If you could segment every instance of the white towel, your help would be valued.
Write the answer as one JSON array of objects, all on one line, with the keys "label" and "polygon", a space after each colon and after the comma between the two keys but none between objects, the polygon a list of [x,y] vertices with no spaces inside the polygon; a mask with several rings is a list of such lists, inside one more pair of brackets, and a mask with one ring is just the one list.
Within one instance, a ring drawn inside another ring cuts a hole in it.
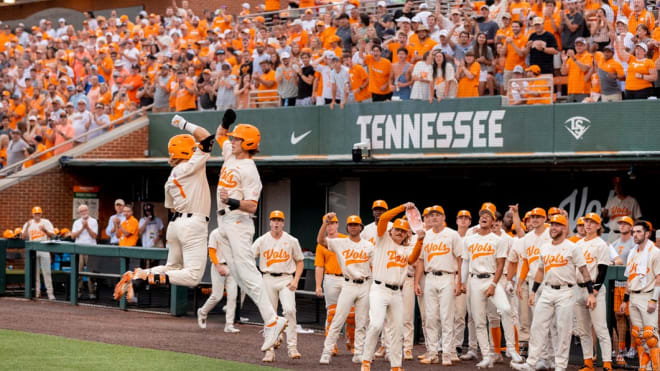
[{"label": "white towel", "polygon": [[[640,253],[637,246],[630,251],[627,262],[628,262],[624,274],[627,278],[632,273],[642,276],[641,280],[642,286],[646,286],[646,277],[648,260],[648,256],[650,249],[655,247],[651,241],[647,241],[647,243]],[[633,261],[637,263],[635,272],[631,272],[631,269],[633,265]],[[639,255],[639,258],[636,256]]]}]

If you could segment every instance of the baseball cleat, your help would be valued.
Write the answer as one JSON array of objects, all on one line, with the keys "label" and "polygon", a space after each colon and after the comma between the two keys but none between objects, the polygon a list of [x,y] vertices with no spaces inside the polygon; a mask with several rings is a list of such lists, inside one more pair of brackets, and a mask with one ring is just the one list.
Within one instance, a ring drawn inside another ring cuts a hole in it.
[{"label": "baseball cleat", "polygon": [[279,347],[282,343],[284,339],[284,334],[282,333],[281,332],[277,339],[276,343],[274,345],[274,349],[278,349]]},{"label": "baseball cleat", "polygon": [[499,353],[495,353],[491,358],[493,361],[493,363],[498,363],[503,362],[503,358],[501,354]]},{"label": "baseball cleat", "polygon": [[417,357],[418,360],[422,360],[422,359],[426,358],[426,353],[421,353],[423,354],[419,354]]},{"label": "baseball cleat", "polygon": [[269,363],[270,363],[274,362],[275,358],[275,353],[272,349],[268,349],[270,350],[266,351],[264,358],[263,357],[262,362]]},{"label": "baseball cleat", "polygon": [[510,359],[511,357],[511,362],[516,363],[521,363],[523,362],[523,358],[514,350],[507,350],[507,355]]},{"label": "baseball cleat", "polygon": [[450,359],[453,363],[460,362],[461,360],[458,356],[456,352],[450,354]]},{"label": "baseball cleat", "polygon": [[131,281],[133,277],[133,272],[127,270],[122,276],[119,282],[116,284],[113,295],[114,300],[120,300],[123,296],[127,294],[132,285]]},{"label": "baseball cleat", "polygon": [[328,365],[330,364],[331,356],[330,354],[324,353],[323,353],[319,361],[320,364]]},{"label": "baseball cleat", "polygon": [[[266,351],[273,347],[277,341],[280,335],[284,330],[287,326],[288,321],[284,318],[278,316],[275,322],[269,326],[265,326],[264,331],[264,335],[265,339],[263,344],[260,351]],[[273,355],[274,358],[274,352]]]},{"label": "baseball cleat", "polygon": [[408,349],[404,351],[404,360],[413,360],[413,354],[411,350]]},{"label": "baseball cleat", "polygon": [[378,349],[374,354],[374,357],[379,358],[381,358],[385,356],[386,351],[385,347],[381,345]]},{"label": "baseball cleat", "polygon": [[536,362],[535,369],[538,370],[550,369],[550,367],[549,363],[545,360],[542,359]]},{"label": "baseball cleat", "polygon": [[513,369],[521,371],[534,371],[534,367],[533,369],[529,364],[525,363],[515,363],[511,362],[510,365]]},{"label": "baseball cleat", "polygon": [[603,371],[611,371],[613,370],[611,362],[605,361],[607,362],[603,362]]},{"label": "baseball cleat", "polygon": [[442,357],[442,365],[445,366],[452,366],[452,362],[450,356],[447,354],[443,354]]},{"label": "baseball cleat", "polygon": [[371,362],[369,361],[362,361],[362,363],[360,371],[371,371]]},{"label": "baseball cleat", "polygon": [[299,353],[297,349],[293,348],[288,350],[288,355],[290,359],[299,359],[301,358],[301,354]]},{"label": "baseball cleat", "polygon": [[494,364],[494,359],[489,356],[485,356],[480,362],[476,364],[476,367],[479,369],[488,368],[492,368]]},{"label": "baseball cleat", "polygon": [[56,297],[52,294],[48,294],[48,300],[52,301],[56,300]]},{"label": "baseball cleat", "polygon": [[207,318],[207,314],[206,314],[202,312],[202,308],[198,308],[197,313],[197,318],[198,326],[202,329],[206,329],[207,325],[206,322]]},{"label": "baseball cleat", "polygon": [[418,363],[427,365],[430,364],[436,364],[440,363],[440,361],[437,355],[433,355],[429,354],[430,355],[424,354],[424,357],[418,361],[420,362]]},{"label": "baseball cleat", "polygon": [[459,358],[462,360],[476,360],[478,357],[476,353],[472,350],[468,350],[468,352],[463,355],[462,354]]},{"label": "baseball cleat", "polygon": [[362,362],[361,355],[355,354],[354,354],[352,358],[352,363],[357,364],[361,364]]},{"label": "baseball cleat", "polygon": [[331,352],[331,355],[334,356],[338,355],[338,348],[336,344],[335,344]]},{"label": "baseball cleat", "polygon": [[627,364],[622,354],[618,354],[616,357],[616,359],[615,363],[618,368],[625,368]]},{"label": "baseball cleat", "polygon": [[234,325],[229,324],[224,327],[224,332],[227,333],[240,333],[240,330],[233,326]]}]

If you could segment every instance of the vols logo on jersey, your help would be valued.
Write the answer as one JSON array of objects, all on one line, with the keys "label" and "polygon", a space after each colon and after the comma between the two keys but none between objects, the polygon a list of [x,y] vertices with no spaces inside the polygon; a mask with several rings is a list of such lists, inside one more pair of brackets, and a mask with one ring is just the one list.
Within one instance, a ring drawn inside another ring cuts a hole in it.
[{"label": "vols logo on jersey", "polygon": [[433,257],[438,256],[449,254],[450,250],[446,245],[444,242],[440,242],[439,244],[431,243],[424,245],[424,250],[427,254],[427,262],[431,261]]},{"label": "vols logo on jersey", "polygon": [[557,254],[555,255],[551,255],[543,256],[542,260],[544,265],[544,271],[547,273],[550,269],[564,266],[568,264],[568,260],[562,255],[561,254]]},{"label": "vols logo on jersey", "polygon": [[387,269],[394,267],[404,268],[408,266],[408,261],[407,257],[401,255],[397,255],[396,251],[389,250],[391,251],[387,251],[388,260],[387,265]]},{"label": "vols logo on jersey", "polygon": [[532,245],[526,249],[527,254],[528,258],[528,264],[532,264],[535,261],[539,259],[540,255],[540,249]]},{"label": "vols logo on jersey", "polygon": [[238,184],[234,177],[232,170],[226,169],[224,166],[221,171],[220,177],[219,180],[218,185],[227,188],[235,188]]},{"label": "vols logo on jersey", "polygon": [[361,251],[351,249],[342,251],[342,256],[344,257],[346,266],[353,264],[356,264],[368,262],[369,258],[367,252],[363,250]]},{"label": "vols logo on jersey", "polygon": [[476,243],[469,246],[468,249],[472,256],[472,260],[474,260],[480,257],[485,256],[493,255],[495,254],[495,250],[493,246],[489,243],[484,244]]},{"label": "vols logo on jersey", "polygon": [[[641,274],[637,273],[638,265],[637,263],[632,263],[630,267],[630,274],[628,278],[628,282],[630,282],[636,277]],[[650,269],[647,265],[646,273],[647,275],[650,271]]]},{"label": "vols logo on jersey", "polygon": [[615,206],[610,208],[610,218],[615,218],[623,216],[627,216],[632,215],[632,213],[628,208],[619,206]]},{"label": "vols logo on jersey", "polygon": [[40,230],[32,230],[29,232],[30,238],[30,240],[34,240],[45,236],[46,235],[43,231],[39,229]]},{"label": "vols logo on jersey", "polygon": [[276,250],[270,249],[263,252],[263,256],[266,260],[266,266],[268,267],[273,264],[287,262],[291,258],[289,254],[286,250]]},{"label": "vols logo on jersey", "polygon": [[584,256],[587,264],[590,264],[594,262],[595,260],[595,258],[591,255],[589,251],[585,249],[584,252]]}]

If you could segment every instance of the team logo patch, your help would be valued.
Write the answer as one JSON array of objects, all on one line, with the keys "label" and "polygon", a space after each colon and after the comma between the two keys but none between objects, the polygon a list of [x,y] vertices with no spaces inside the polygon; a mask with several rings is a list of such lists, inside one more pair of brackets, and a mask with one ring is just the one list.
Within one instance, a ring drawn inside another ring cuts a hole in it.
[{"label": "team logo patch", "polygon": [[580,140],[588,130],[591,125],[590,119],[580,116],[575,116],[566,120],[564,124],[565,128],[571,133],[576,140]]}]

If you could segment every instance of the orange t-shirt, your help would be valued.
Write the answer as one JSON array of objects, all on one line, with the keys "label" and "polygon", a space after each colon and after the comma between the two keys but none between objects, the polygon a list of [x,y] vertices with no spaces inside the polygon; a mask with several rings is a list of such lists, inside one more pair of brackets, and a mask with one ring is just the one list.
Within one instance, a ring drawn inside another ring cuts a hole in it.
[{"label": "orange t-shirt", "polygon": [[[538,96],[534,96],[528,95],[527,98],[537,98],[526,102],[530,105],[539,104],[551,104],[549,88],[547,85],[547,81],[539,80],[535,80],[530,82],[529,81],[528,89],[534,91],[542,93]],[[539,99],[541,98],[548,98],[546,99]]]},{"label": "orange t-shirt", "polygon": [[649,31],[653,31],[655,27],[655,19],[652,13],[644,9],[638,14],[640,15],[635,15],[633,10],[629,6],[628,4],[625,4],[623,8],[623,13],[628,19],[628,24],[629,30],[632,34],[636,34],[636,30],[639,24],[644,24],[648,27]]},{"label": "orange t-shirt", "polygon": [[[257,90],[261,91],[272,90],[276,90],[278,86],[275,76],[276,74],[274,70],[271,70],[267,73],[263,74],[260,76],[262,80],[272,81],[275,83],[272,87],[268,87],[263,84],[259,84]],[[277,94],[271,93],[258,93],[257,95],[260,101],[271,101],[277,99]]]},{"label": "orange t-shirt", "polygon": [[[506,47],[505,70],[510,71],[514,69],[517,64],[524,68],[526,67],[525,58],[516,53],[515,49],[511,43],[507,43]],[[511,36],[513,43],[520,49],[524,49],[526,45],[527,41],[527,37],[521,31],[518,36]]]},{"label": "orange t-shirt", "polygon": [[[391,61],[381,57],[377,62],[372,55],[367,55],[364,60],[369,69],[369,91],[373,94],[385,95],[390,93],[391,91],[389,83],[391,68]],[[385,89],[382,88],[386,85]]]},{"label": "orange t-shirt", "polygon": [[280,0],[265,0],[265,6],[264,10],[267,12],[271,11],[275,11],[280,10]]},{"label": "orange t-shirt", "polygon": [[529,3],[524,1],[517,3],[512,1],[509,6],[510,11],[509,11],[512,17],[511,21],[518,21],[526,19],[531,7]]},{"label": "orange t-shirt", "polygon": [[464,97],[475,97],[479,96],[478,85],[479,87],[480,64],[475,61],[468,69],[473,76],[472,80],[466,77],[468,76],[463,76],[459,79],[457,97],[463,98]]},{"label": "orange t-shirt", "polygon": [[144,85],[141,74],[137,74],[133,75],[128,75],[124,81],[124,85],[132,84],[132,89],[127,89],[127,94],[130,101],[134,102],[139,103],[139,100],[136,95],[139,88]]},{"label": "orange t-shirt", "polygon": [[652,87],[653,83],[636,77],[637,73],[645,74],[649,74],[649,70],[655,69],[655,63],[651,60],[646,58],[642,60],[638,60],[631,54],[628,60],[628,67],[627,74],[625,82],[625,89],[633,91],[641,90],[647,88]]},{"label": "orange t-shirt", "polygon": [[[362,66],[358,64],[354,64],[349,71],[349,76],[352,90],[358,89],[368,78],[368,74]],[[356,93],[354,93],[356,102],[360,102],[366,99],[371,98],[371,93],[370,93],[367,85],[366,87],[360,90]]]},{"label": "orange t-shirt", "polygon": [[412,36],[409,41],[409,53],[414,57],[417,51],[417,56],[421,58],[426,52],[431,50],[437,43],[428,36],[422,43],[416,35]]},{"label": "orange t-shirt", "polygon": [[131,235],[125,235],[122,230],[118,228],[117,233],[119,237],[119,246],[136,246],[139,235],[139,221],[134,217],[132,216],[128,219],[127,219],[121,223],[121,226],[128,231]]},{"label": "orange t-shirt", "polygon": [[[391,52],[392,56],[392,63],[397,63],[399,62],[398,51],[402,46],[403,45],[398,42],[392,42],[387,45],[387,49]],[[407,61],[410,62],[411,58],[411,51],[409,46],[404,47],[408,50]]]},{"label": "orange t-shirt", "polygon": [[[196,98],[195,94],[191,93],[185,89],[178,89],[175,94],[176,94],[175,103],[175,110],[178,112],[190,109],[196,109]],[[184,83],[188,88],[193,88],[193,81],[187,77]]]},{"label": "orange t-shirt", "polygon": [[[574,61],[569,58],[567,62],[568,67],[568,71],[567,94],[589,94],[590,90],[590,80],[585,80],[586,72],[582,71]],[[593,63],[593,56],[587,52],[582,53],[574,56],[580,63],[591,66]]]}]

